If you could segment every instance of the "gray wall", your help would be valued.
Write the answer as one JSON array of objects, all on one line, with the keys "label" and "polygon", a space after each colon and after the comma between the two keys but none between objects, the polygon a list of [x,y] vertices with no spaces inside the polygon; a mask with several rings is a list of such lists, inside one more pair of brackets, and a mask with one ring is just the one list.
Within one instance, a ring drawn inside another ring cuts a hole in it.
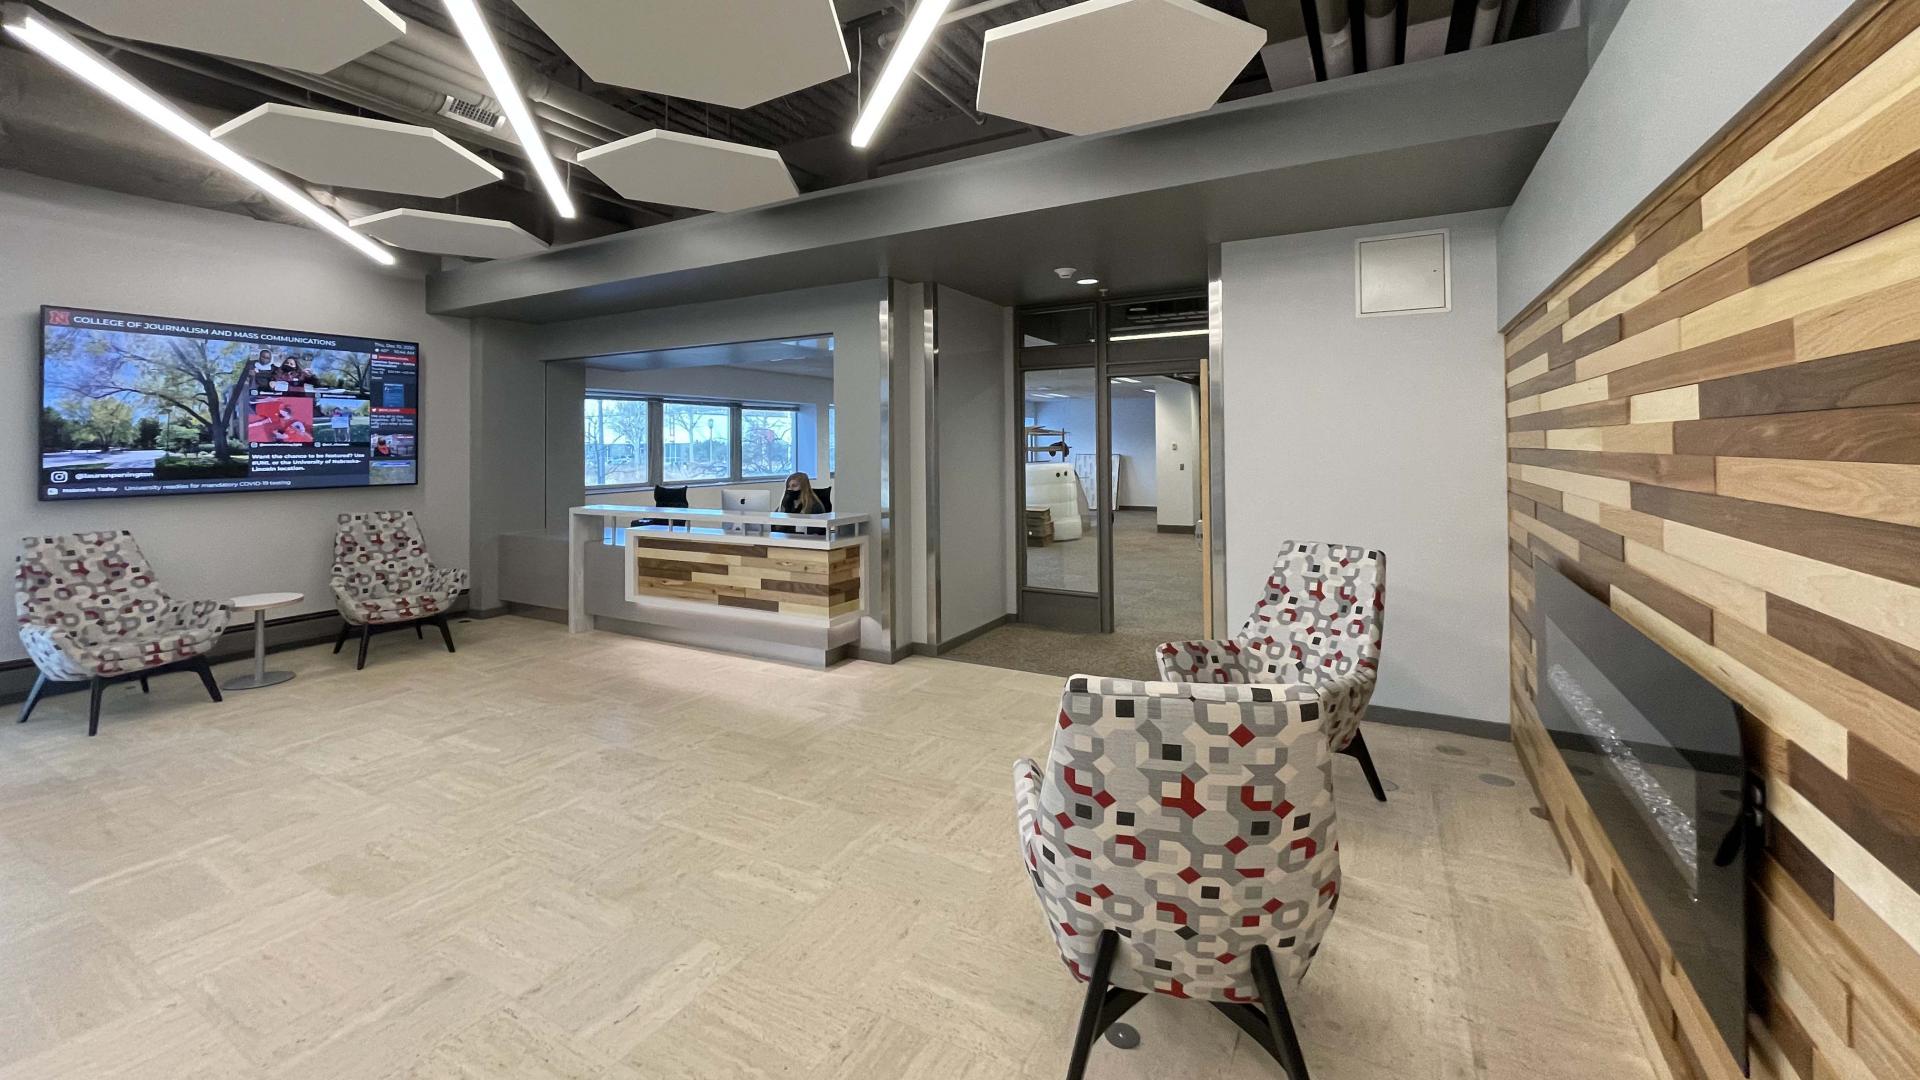
[{"label": "gray wall", "polygon": [[1007,371],[1010,361],[1005,345],[1005,309],[947,287],[937,287],[938,373],[935,416],[938,489],[939,631],[945,641],[1007,615],[1005,583],[1014,572],[1012,549],[1007,542],[1011,491],[1010,450],[1012,435],[1007,426]]},{"label": "gray wall", "polygon": [[[1507,646],[1504,425],[1501,346],[1495,323],[1495,234],[1501,211],[1483,212],[1233,243],[1222,246],[1228,625],[1236,628],[1259,593],[1282,539],[1324,540],[1380,548],[1388,558],[1385,648],[1376,702],[1385,705],[1503,723],[1507,716]],[[1354,316],[1354,244],[1357,239],[1436,227],[1451,229],[1453,307],[1449,313],[1365,318]]]},{"label": "gray wall", "polygon": [[[224,598],[251,592],[293,590],[307,594],[303,604],[274,612],[280,616],[333,610],[327,579],[338,512],[409,508],[419,513],[430,547],[446,566],[468,565],[469,332],[466,320],[427,316],[421,279],[381,268],[317,231],[82,187],[0,170],[0,309],[5,347],[0,373],[0,541],[10,545],[21,535],[131,529],[169,592],[184,598]],[[213,494],[47,504],[36,502],[39,312],[42,303],[418,341],[422,352],[420,478],[415,487]],[[17,636],[0,634],[0,661],[23,657]]]},{"label": "gray wall", "polygon": [[1499,239],[1499,323],[1509,321],[1575,263],[1801,55],[1852,4],[1852,0],[1641,0],[1624,8],[1586,80],[1508,214]]}]

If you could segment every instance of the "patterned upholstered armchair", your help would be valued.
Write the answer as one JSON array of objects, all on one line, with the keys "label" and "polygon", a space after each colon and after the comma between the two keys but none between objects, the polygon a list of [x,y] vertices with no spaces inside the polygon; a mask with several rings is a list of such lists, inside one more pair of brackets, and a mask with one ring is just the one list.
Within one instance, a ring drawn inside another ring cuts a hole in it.
[{"label": "patterned upholstered armchair", "polygon": [[1291,1080],[1308,1080],[1283,992],[1304,975],[1334,914],[1340,881],[1324,688],[1307,685],[1226,685],[1147,683],[1076,676],[1067,682],[1047,764],[1017,761],[1014,774],[1019,840],[1028,872],[1066,967],[1088,987],[1068,1077],[1081,1078],[1092,1042],[1147,993],[1208,1000],[1285,1065]]},{"label": "patterned upholstered armchair", "polygon": [[356,669],[364,668],[370,639],[373,632],[413,626],[422,638],[425,624],[438,626],[449,653],[456,649],[444,614],[467,584],[466,570],[437,568],[426,550],[416,518],[412,511],[378,511],[367,514],[339,514],[331,586],[344,623],[333,648],[336,655],[357,626],[360,638]]},{"label": "patterned upholstered armchair", "polygon": [[89,736],[97,734],[103,691],[110,683],[137,678],[145,692],[150,676],[177,670],[197,671],[214,702],[223,699],[205,657],[227,626],[232,608],[215,600],[175,601],[160,586],[129,531],[24,538],[16,562],[15,595],[20,637],[39,674],[18,718],[24,724],[51,683],[86,682],[90,685]]},{"label": "patterned upholstered armchair", "polygon": [[1360,727],[1376,683],[1384,622],[1385,556],[1381,551],[1331,543],[1284,541],[1263,595],[1233,640],[1172,642],[1159,646],[1157,658],[1161,677],[1169,681],[1227,683],[1306,683],[1341,687],[1332,697],[1334,712],[1326,724],[1335,749],[1357,759],[1376,798],[1385,802],[1385,794]]}]

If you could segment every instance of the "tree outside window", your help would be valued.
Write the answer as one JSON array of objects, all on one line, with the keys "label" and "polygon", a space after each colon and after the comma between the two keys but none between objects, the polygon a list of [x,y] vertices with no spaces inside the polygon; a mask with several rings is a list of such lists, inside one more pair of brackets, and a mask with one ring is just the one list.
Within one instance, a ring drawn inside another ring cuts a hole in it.
[{"label": "tree outside window", "polygon": [[586,483],[589,487],[644,484],[648,477],[648,453],[651,444],[647,401],[638,399],[588,397],[585,402],[584,418]]},{"label": "tree outside window", "polygon": [[782,477],[796,471],[795,412],[790,409],[743,408],[741,412],[741,471],[743,477]]},{"label": "tree outside window", "polygon": [[662,404],[662,477],[665,482],[679,483],[729,479],[732,473],[731,450],[731,408],[727,406],[668,401]]}]

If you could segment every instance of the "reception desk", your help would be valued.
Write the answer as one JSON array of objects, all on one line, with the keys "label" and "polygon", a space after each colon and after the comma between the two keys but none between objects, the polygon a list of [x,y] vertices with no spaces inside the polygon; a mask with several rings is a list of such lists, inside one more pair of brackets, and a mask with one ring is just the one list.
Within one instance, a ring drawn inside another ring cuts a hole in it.
[{"label": "reception desk", "polygon": [[[593,503],[571,509],[568,534],[567,623],[570,630],[611,629],[706,647],[812,664],[828,664],[857,645],[867,592],[867,514],[799,515]],[[607,574],[609,554],[618,561],[618,574]],[[618,581],[620,595],[608,596],[608,585]]]}]

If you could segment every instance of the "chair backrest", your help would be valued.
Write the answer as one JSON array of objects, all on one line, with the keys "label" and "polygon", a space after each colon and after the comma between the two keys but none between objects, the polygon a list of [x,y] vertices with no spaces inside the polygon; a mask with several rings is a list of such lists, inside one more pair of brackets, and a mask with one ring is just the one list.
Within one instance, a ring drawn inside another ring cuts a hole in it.
[{"label": "chair backrest", "polygon": [[159,586],[130,531],[110,531],[23,538],[16,561],[15,598],[19,623],[75,631],[96,627],[110,635],[132,631],[168,606],[169,597]]},{"label": "chair backrest", "polygon": [[819,498],[823,512],[828,512],[832,511],[832,486],[826,487],[817,487],[813,489],[816,496]]},{"label": "chair backrest", "polygon": [[663,508],[689,508],[688,494],[689,490],[686,486],[673,487],[664,485],[655,485],[653,490],[654,500],[654,505]]},{"label": "chair backrest", "polygon": [[1296,980],[1305,971],[1330,921],[1339,893],[1339,866],[1331,785],[1331,747],[1323,727],[1323,690],[1303,685],[1147,683],[1074,676],[1067,684],[1043,777],[1016,777],[1016,786],[1038,785],[1038,802],[1023,801],[1019,829],[1028,869],[1065,962],[1082,978],[1090,971],[1099,931],[1112,928],[1123,937],[1114,985],[1175,996],[1241,1001],[1254,999],[1249,950],[1267,944],[1283,977]]},{"label": "chair backrest", "polygon": [[410,511],[376,511],[367,513],[339,515],[332,575],[358,593],[374,585],[396,594],[413,591],[427,582],[432,575],[432,564],[414,513]]},{"label": "chair backrest", "polygon": [[1282,677],[1281,681],[1317,683],[1358,673],[1370,678],[1377,674],[1384,619],[1385,557],[1382,552],[1349,545],[1287,541],[1282,547],[1261,597],[1236,637],[1237,643],[1268,655],[1271,675]]}]

